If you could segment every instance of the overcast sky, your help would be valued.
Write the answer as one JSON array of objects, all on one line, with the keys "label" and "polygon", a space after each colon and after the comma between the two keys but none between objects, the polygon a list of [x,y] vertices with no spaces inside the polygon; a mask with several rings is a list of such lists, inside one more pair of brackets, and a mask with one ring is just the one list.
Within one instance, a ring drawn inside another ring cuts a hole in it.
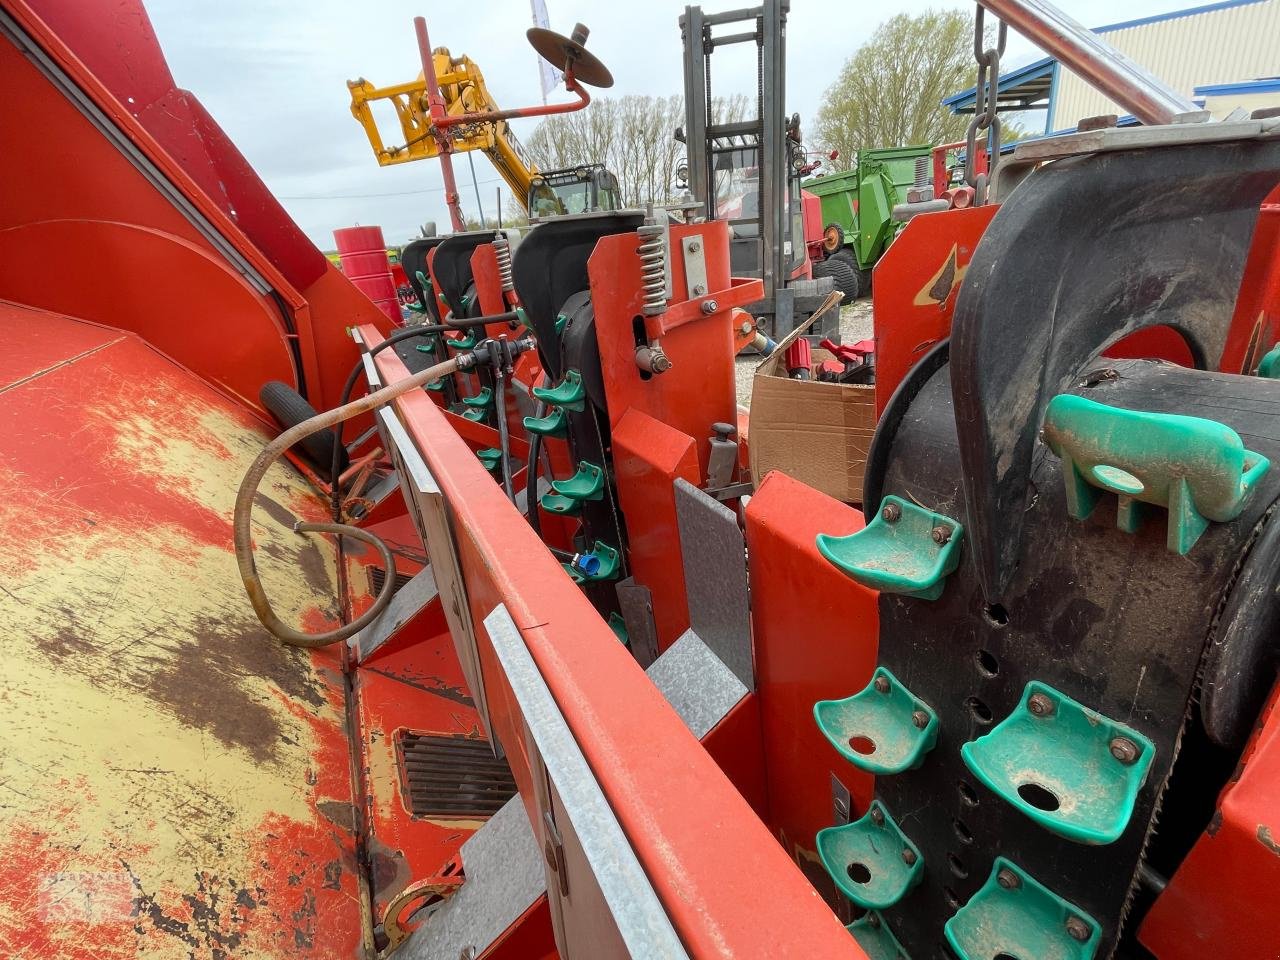
[{"label": "overcast sky", "polygon": [[[531,23],[529,0],[478,0],[445,3],[438,0],[378,0],[364,4],[347,0],[148,0],[147,6],[178,85],[196,93],[300,225],[322,249],[332,248],[332,228],[360,223],[381,225],[389,243],[401,243],[416,235],[418,224],[431,219],[448,228],[438,163],[432,160],[379,168],[360,126],[350,115],[346,80],[362,76],[379,86],[409,81],[421,71],[411,18],[426,15],[432,43],[473,58],[498,102],[504,108],[541,102],[536,57],[523,35]],[[610,67],[616,82],[609,94],[676,94],[682,91],[678,0],[595,3],[584,0],[546,0],[552,27],[566,35],[579,20],[592,29],[588,47]],[[787,110],[811,119],[841,65],[882,21],[900,12],[917,13],[932,6],[972,10],[972,3],[911,0],[847,3],[824,0],[793,0],[788,25]],[[1090,27],[1188,6],[1175,0],[1059,0],[1064,10]],[[712,63],[716,94],[755,91],[754,55],[746,45],[718,51]],[[485,215],[493,217],[497,173],[481,154],[474,159]],[[465,155],[454,160],[465,213],[475,215],[476,200]],[[1041,53],[1011,33],[1004,64],[1017,67],[1039,57]],[[707,11],[742,7],[746,0],[704,4]],[[515,133],[527,138],[536,120],[516,121]],[[568,99],[562,88],[552,99]]]}]

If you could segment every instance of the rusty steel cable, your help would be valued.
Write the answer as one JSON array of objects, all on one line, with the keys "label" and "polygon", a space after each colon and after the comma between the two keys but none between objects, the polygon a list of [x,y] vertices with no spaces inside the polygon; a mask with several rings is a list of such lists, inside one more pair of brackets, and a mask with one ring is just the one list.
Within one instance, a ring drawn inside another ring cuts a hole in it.
[{"label": "rusty steel cable", "polygon": [[394,557],[384,543],[367,530],[339,523],[295,523],[294,530],[299,533],[318,532],[351,537],[373,545],[381,554],[386,570],[384,585],[370,609],[353,621],[337,629],[317,634],[302,632],[283,622],[275,613],[266,595],[254,558],[251,533],[252,510],[259,486],[268,469],[292,446],[309,436],[379,407],[408,392],[460,369],[463,358],[459,357],[437,364],[358,399],[304,421],[284,431],[264,447],[245,474],[237,493],[233,516],[233,537],[237,565],[254,611],[265,628],[284,643],[307,648],[321,647],[349,638],[376,620],[390,602],[395,586]]}]

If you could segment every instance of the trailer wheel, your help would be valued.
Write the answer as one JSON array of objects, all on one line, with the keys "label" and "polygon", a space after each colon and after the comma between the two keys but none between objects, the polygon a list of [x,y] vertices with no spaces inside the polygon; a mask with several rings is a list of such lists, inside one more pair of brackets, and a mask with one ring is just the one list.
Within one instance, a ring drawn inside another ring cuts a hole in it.
[{"label": "trailer wheel", "polygon": [[832,277],[835,282],[835,287],[843,293],[842,304],[852,303],[860,295],[859,272],[848,263],[845,258],[838,256],[832,256],[827,259],[812,263],[812,273],[815,278],[826,277]]},{"label": "trailer wheel", "polygon": [[[260,401],[285,430],[317,415],[317,411],[299,394],[285,383],[278,381],[269,381],[262,386],[259,392]],[[300,440],[292,449],[303,454],[306,458],[320,473],[321,477],[327,477],[331,468],[335,439],[334,430],[326,429]],[[345,448],[339,451],[339,471],[344,470],[349,463]]]},{"label": "trailer wheel", "polygon": [[824,228],[822,246],[825,257],[829,257],[841,250],[845,241],[845,235],[842,227],[835,223],[830,223]]},{"label": "trailer wheel", "polygon": [[871,290],[872,275],[870,269],[860,269],[852,249],[845,247],[831,255],[829,259],[842,260],[855,272],[856,276],[859,297],[868,295]]}]

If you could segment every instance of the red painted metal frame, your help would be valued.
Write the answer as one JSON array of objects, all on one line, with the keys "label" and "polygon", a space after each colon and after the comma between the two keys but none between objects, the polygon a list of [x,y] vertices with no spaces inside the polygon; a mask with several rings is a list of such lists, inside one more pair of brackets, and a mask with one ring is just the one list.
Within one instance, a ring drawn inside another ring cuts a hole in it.
[{"label": "red painted metal frame", "polygon": [[1261,356],[1280,340],[1280,185],[1262,203],[1229,333],[1218,367],[1222,372],[1249,373],[1254,371]]},{"label": "red painted metal frame", "polygon": [[[860,955],[847,933],[727,779],[501,492],[430,400],[417,393],[397,400],[395,407],[453,511],[459,556],[477,634],[495,728],[504,745],[531,816],[536,815],[527,758],[522,755],[517,708],[482,625],[483,618],[500,602],[507,607],[677,931],[692,957],[768,958]],[[388,382],[406,375],[404,366],[385,350],[376,360]],[[768,884],[769,897],[760,897],[761,882]]]},{"label": "red painted metal frame", "polygon": [[1210,957],[1229,957],[1233,960],[1271,960],[1280,955],[1280,911],[1276,911],[1276,891],[1280,889],[1280,750],[1280,688],[1276,689],[1234,776],[1223,792],[1213,820],[1149,911],[1138,934],[1143,944],[1162,960],[1199,960]]},{"label": "red painted metal frame", "polygon": [[768,474],[746,508],[746,539],[751,561],[752,628],[766,770],[770,826],[790,854],[816,879],[831,887],[816,859],[815,833],[833,822],[831,776],[838,778],[852,793],[855,817],[868,808],[874,779],[850,766],[821,735],[811,712],[816,701],[851,696],[869,683],[878,653],[878,594],[853,582],[817,552],[816,534],[846,535],[864,528],[862,513],[777,471]]}]

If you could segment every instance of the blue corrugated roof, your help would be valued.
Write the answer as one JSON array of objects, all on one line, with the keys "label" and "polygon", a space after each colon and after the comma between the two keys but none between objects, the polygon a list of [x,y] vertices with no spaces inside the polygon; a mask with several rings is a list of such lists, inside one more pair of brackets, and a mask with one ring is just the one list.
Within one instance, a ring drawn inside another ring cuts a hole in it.
[{"label": "blue corrugated roof", "polygon": [[1199,96],[1232,95],[1267,93],[1280,91],[1280,77],[1271,77],[1233,83],[1205,85],[1194,87],[1194,93]]},{"label": "blue corrugated roof", "polygon": [[1110,32],[1190,16],[1264,2],[1266,0],[1222,0],[1217,2],[1194,7],[1111,24],[1092,29],[1094,33]]},{"label": "blue corrugated roof", "polygon": [[[1006,92],[1027,81],[1051,77],[1054,62],[1053,58],[1045,57],[1021,68],[1001,75],[999,79],[999,90]],[[950,96],[942,100],[942,105],[954,109],[971,106],[976,96],[976,86]]]}]

